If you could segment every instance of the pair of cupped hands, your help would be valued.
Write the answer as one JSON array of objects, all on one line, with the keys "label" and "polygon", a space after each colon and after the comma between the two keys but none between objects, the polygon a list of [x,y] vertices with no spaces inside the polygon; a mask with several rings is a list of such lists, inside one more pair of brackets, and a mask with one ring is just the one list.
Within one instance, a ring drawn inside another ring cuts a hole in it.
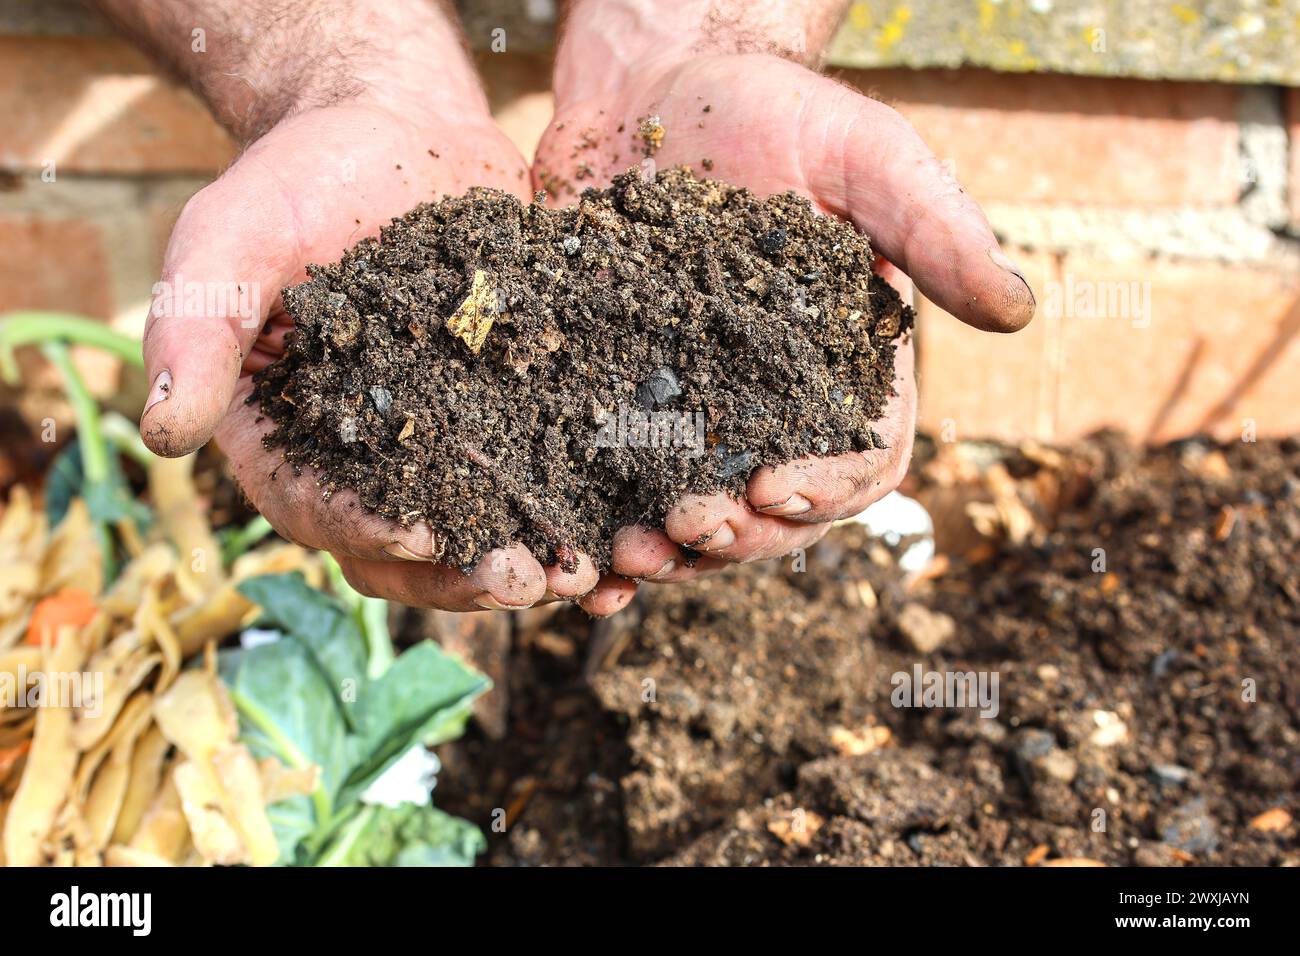
[{"label": "pair of cupped hands", "polygon": [[[567,49],[556,67],[556,112],[531,165],[493,121],[483,97],[459,103],[407,89],[384,97],[367,94],[298,112],[255,139],[223,175],[192,198],[177,221],[167,252],[163,281],[252,282],[263,294],[262,315],[151,316],[143,345],[151,389],[140,427],[147,445],[163,455],[184,455],[215,436],[250,501],[284,538],[333,553],[351,585],[364,594],[453,611],[524,608],[550,600],[575,600],[592,615],[607,616],[626,606],[641,582],[678,583],[738,562],[782,556],[815,543],[835,520],[856,514],[898,486],[911,456],[917,400],[911,337],[899,344],[894,395],[877,430],[888,448],[762,468],[749,477],[745,495],[694,496],[671,507],[663,529],[633,526],[616,533],[611,570],[601,573],[584,554],[573,571],[544,566],[520,545],[490,553],[470,574],[433,562],[433,531],[425,525],[399,526],[367,512],[349,491],[325,498],[314,474],[282,466],[281,453],[262,447],[268,424],[249,398],[252,375],[278,358],[290,325],[277,291],[304,278],[307,263],[334,261],[350,245],[422,202],[482,184],[511,192],[527,203],[551,172],[567,180],[580,160],[593,170],[579,185],[602,184],[638,160],[630,144],[639,119],[656,114],[667,132],[654,160],[661,167],[712,160],[711,176],[765,195],[792,189],[870,236],[883,275],[909,297],[912,283],[938,306],[970,325],[993,332],[1017,330],[1031,319],[1035,301],[1025,281],[1002,252],[983,214],[898,112],[789,60],[761,53],[700,55],[616,73],[592,63],[598,52]],[[682,559],[682,543],[704,554],[690,566]]]}]

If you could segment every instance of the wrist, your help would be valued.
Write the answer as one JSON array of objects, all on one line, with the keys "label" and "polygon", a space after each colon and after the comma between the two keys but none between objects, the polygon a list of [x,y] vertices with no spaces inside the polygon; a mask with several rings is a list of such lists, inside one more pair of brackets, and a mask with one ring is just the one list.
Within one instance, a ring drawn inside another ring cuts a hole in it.
[{"label": "wrist", "polygon": [[[417,125],[444,116],[472,114],[490,115],[487,100],[457,28],[440,9],[420,3],[374,4],[371,9],[350,10],[346,21],[330,23],[327,35],[303,37],[305,44],[291,62],[273,63],[267,55],[254,51],[250,65],[267,80],[260,90],[225,71],[209,70],[201,86],[218,117],[244,141],[254,140],[283,120],[303,112],[344,103],[380,107]],[[401,10],[407,6],[417,8],[423,15],[406,18]]]},{"label": "wrist", "polygon": [[343,103],[379,106],[418,123],[427,112],[446,116],[488,114],[488,105],[449,3],[439,0],[312,0],[286,5],[276,0],[166,0],[93,0],[108,17],[195,89],[217,118],[240,142],[249,143],[292,115]]},{"label": "wrist", "polygon": [[565,27],[558,42],[554,86],[557,103],[561,106],[584,98],[608,96],[634,82],[642,87],[655,84],[681,64],[702,55],[765,53],[814,67],[820,64],[821,56],[837,28],[846,5],[845,0],[789,0],[760,4],[742,0],[679,0],[670,4],[651,0],[569,0]]}]

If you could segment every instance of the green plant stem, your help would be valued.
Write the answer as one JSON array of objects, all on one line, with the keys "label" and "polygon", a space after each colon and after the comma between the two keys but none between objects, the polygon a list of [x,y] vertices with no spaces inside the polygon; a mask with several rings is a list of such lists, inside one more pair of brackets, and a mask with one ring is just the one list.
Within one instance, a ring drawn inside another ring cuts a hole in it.
[{"label": "green plant stem", "polygon": [[368,661],[367,674],[369,678],[376,679],[384,674],[395,660],[395,651],[388,626],[388,602],[377,598],[361,597],[359,618],[368,649]]},{"label": "green plant stem", "polygon": [[140,436],[137,426],[120,413],[110,411],[103,414],[101,421],[101,429],[104,436],[115,449],[133,460],[146,469],[152,464],[156,457],[146,446]]},{"label": "green plant stem", "polygon": [[263,517],[259,515],[247,523],[244,527],[232,533],[226,541],[222,550],[223,561],[226,565],[230,564],[271,533],[273,529],[270,523]]},{"label": "green plant stem", "polygon": [[[77,424],[77,436],[83,476],[87,487],[106,488],[109,480],[109,450],[100,426],[100,415],[98,405],[87,389],[71,358],[68,347],[64,342],[55,340],[42,343],[42,350],[46,357],[59,371],[63,379],[65,392],[73,408]],[[91,520],[97,542],[100,549],[106,582],[114,580],[116,567],[113,538],[108,526],[92,513]]]},{"label": "green plant stem", "polygon": [[143,359],[139,340],[111,329],[100,321],[68,313],[47,311],[17,311],[0,315],[0,375],[8,385],[16,384],[18,374],[12,351],[19,346],[63,342],[88,345],[109,353],[136,367],[143,367]]},{"label": "green plant stem", "polygon": [[330,844],[328,849],[316,860],[315,867],[334,867],[341,866],[348,853],[378,810],[375,806],[366,805],[359,813],[340,830],[337,836]]},{"label": "green plant stem", "polygon": [[[272,719],[255,703],[233,688],[227,687],[238,713],[269,740],[284,763],[295,769],[305,769],[313,764],[276,725]],[[333,812],[331,800],[322,783],[317,786],[311,796],[317,817],[317,826],[323,826],[329,822]]]},{"label": "green plant stem", "polygon": [[362,632],[367,648],[367,676],[371,679],[379,678],[392,664],[396,655],[388,625],[388,602],[382,599],[366,597],[355,591],[348,583],[339,566],[332,556],[326,555],[324,561],[332,592],[353,614]]},{"label": "green plant stem", "polygon": [[47,341],[42,346],[43,353],[60,372],[67,396],[74,409],[83,470],[87,482],[98,484],[105,482],[109,474],[109,452],[100,425],[100,415],[98,405],[87,389],[71,358],[67,345],[61,341]]}]

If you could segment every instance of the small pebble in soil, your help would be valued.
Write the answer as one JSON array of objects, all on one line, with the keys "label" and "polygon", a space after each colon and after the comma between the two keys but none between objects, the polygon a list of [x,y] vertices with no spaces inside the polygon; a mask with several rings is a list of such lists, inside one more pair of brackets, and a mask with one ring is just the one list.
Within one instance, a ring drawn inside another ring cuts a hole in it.
[{"label": "small pebble in soil", "polygon": [[1178,660],[1179,654],[1177,650],[1171,649],[1159,653],[1153,660],[1151,667],[1151,672],[1153,676],[1159,678],[1166,675]]},{"label": "small pebble in soil", "polygon": [[1191,772],[1188,768],[1174,764],[1154,764],[1150,769],[1152,779],[1163,788],[1171,789],[1179,787],[1186,783],[1191,776]]},{"label": "small pebble in soil", "polygon": [[380,415],[387,415],[392,405],[392,394],[390,390],[382,386],[370,386],[369,393],[376,409]]},{"label": "small pebble in soil", "polygon": [[1115,711],[1095,710],[1092,715],[1095,728],[1090,734],[1088,740],[1094,746],[1105,748],[1115,746],[1125,741],[1128,736],[1128,728]]},{"label": "small pebble in soil", "polygon": [[780,252],[785,246],[787,237],[784,229],[776,228],[762,235],[758,242],[760,250],[767,255],[774,255]]},{"label": "small pebble in soil", "polygon": [[732,452],[724,445],[719,445],[714,449],[714,453],[720,460],[717,470],[718,476],[728,479],[748,474],[752,468],[756,453],[749,451]]},{"label": "small pebble in soil", "polygon": [[956,633],[956,626],[952,618],[941,612],[933,611],[921,604],[913,602],[905,605],[898,614],[897,627],[908,646],[921,655],[931,654],[945,644]]},{"label": "small pebble in soil", "polygon": [[1066,783],[1072,781],[1077,771],[1077,763],[1073,757],[1057,747],[1055,738],[1050,732],[1035,728],[1026,728],[1016,733],[1013,744],[1013,753],[1017,769],[1027,784],[1048,780]]},{"label": "small pebble in soil", "polygon": [[1216,824],[1210,816],[1205,798],[1199,797],[1185,802],[1163,817],[1160,826],[1161,839],[1167,844],[1190,854],[1203,854],[1213,852],[1219,846],[1219,838]]},{"label": "small pebble in soil", "polygon": [[661,366],[653,371],[637,389],[638,400],[647,411],[661,408],[683,393],[678,379],[672,368]]}]

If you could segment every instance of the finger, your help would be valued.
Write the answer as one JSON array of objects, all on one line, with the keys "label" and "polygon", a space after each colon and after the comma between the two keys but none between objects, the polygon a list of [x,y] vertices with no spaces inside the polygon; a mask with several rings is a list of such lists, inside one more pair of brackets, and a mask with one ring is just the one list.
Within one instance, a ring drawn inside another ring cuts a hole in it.
[{"label": "finger", "polygon": [[758,513],[745,504],[722,494],[685,496],[670,508],[665,520],[665,532],[670,539],[712,557],[734,562],[747,562],[781,556],[816,541],[824,531],[819,525],[811,525]]},{"label": "finger", "polygon": [[558,564],[545,567],[547,596],[560,599],[572,599],[588,593],[597,585],[600,575],[592,560],[586,554],[578,553],[575,568],[571,571],[567,571]]},{"label": "finger", "polygon": [[757,471],[748,482],[747,497],[754,509],[762,514],[786,518],[793,521],[818,523],[837,520],[857,513],[886,494],[900,482],[906,466],[900,467],[900,456],[892,449],[860,452],[827,458],[806,458]]},{"label": "finger", "polygon": [[151,388],[141,419],[141,436],[158,455],[173,456],[188,453],[207,441],[230,403],[243,360],[266,319],[273,299],[295,277],[294,216],[275,179],[242,161],[188,202],[174,229],[144,335],[143,353]]},{"label": "finger", "polygon": [[607,617],[625,608],[631,601],[635,594],[637,587],[636,582],[614,574],[603,575],[598,584],[589,593],[578,599],[579,606],[593,617]]},{"label": "finger", "polygon": [[615,534],[612,544],[612,566],[614,571],[622,576],[638,580],[659,583],[680,583],[705,572],[724,568],[728,562],[702,555],[689,565],[680,545],[672,540],[661,530],[640,525],[621,527]]},{"label": "finger", "polygon": [[894,394],[888,402],[881,419],[872,425],[887,447],[827,458],[805,458],[775,466],[757,469],[749,479],[746,494],[747,501],[757,512],[801,522],[827,522],[857,514],[896,488],[906,473],[912,454],[917,397],[914,376],[914,351],[910,338],[901,343],[895,354]]},{"label": "finger", "polygon": [[939,161],[908,122],[893,109],[828,79],[818,79],[799,139],[810,186],[819,203],[849,218],[872,239],[872,245],[909,275],[927,298],[968,324],[987,331],[1010,332],[1026,326],[1036,310],[1033,292],[1020,269],[1004,254],[980,206],[961,189],[951,169]]},{"label": "finger", "polygon": [[350,585],[363,594],[395,601],[414,607],[429,607],[452,611],[497,610],[516,610],[532,606],[542,600],[546,589],[546,576],[541,566],[523,545],[514,545],[487,554],[469,575],[447,566],[422,562],[402,563],[387,561],[369,561],[348,556],[338,556],[339,563]]}]

